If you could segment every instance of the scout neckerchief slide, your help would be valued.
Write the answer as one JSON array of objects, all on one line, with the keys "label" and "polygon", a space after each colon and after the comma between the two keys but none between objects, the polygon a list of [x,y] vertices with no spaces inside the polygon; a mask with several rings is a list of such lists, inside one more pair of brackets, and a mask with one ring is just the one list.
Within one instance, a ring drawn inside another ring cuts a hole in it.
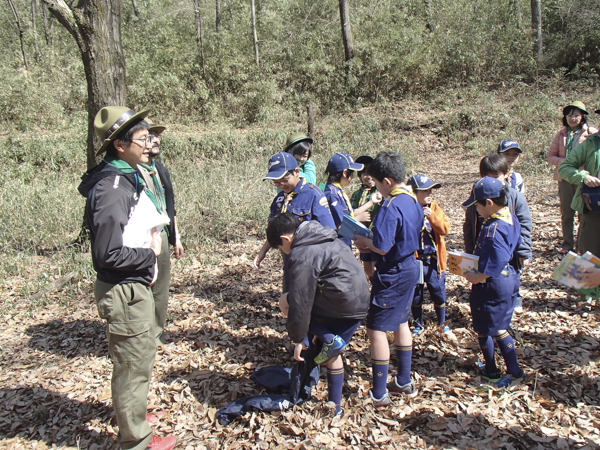
[{"label": "scout neckerchief slide", "polygon": [[351,205],[350,201],[347,196],[345,192],[343,190],[340,184],[341,183],[333,182],[335,183],[331,183],[340,190],[343,196],[343,198],[348,210],[351,217],[354,217],[354,210]]}]

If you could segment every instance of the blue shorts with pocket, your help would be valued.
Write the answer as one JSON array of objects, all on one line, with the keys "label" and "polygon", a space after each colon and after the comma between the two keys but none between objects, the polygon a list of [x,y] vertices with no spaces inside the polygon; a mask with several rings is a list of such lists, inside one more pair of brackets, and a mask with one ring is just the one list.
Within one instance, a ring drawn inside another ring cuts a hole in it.
[{"label": "blue shorts with pocket", "polygon": [[473,328],[477,333],[489,336],[495,336],[499,330],[507,330],[510,325],[514,309],[519,279],[513,267],[507,264],[506,273],[498,277],[491,278],[487,278],[485,283],[480,283],[473,285],[469,300],[473,322]]},{"label": "blue shorts with pocket", "polygon": [[416,285],[420,276],[420,267],[413,255],[391,266],[378,264],[372,279],[371,301],[366,324],[367,328],[376,331],[397,331],[401,324],[408,321]]}]

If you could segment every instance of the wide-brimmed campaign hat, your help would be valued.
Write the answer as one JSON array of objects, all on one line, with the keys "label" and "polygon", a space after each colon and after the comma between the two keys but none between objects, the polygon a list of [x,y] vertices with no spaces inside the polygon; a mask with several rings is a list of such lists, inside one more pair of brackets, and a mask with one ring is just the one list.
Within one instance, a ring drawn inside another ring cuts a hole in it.
[{"label": "wide-brimmed campaign hat", "polygon": [[576,108],[580,110],[583,114],[590,114],[586,111],[586,107],[584,103],[579,101],[575,101],[563,108],[563,116],[567,116],[567,111],[571,108]]},{"label": "wide-brimmed campaign hat", "polygon": [[150,110],[144,110],[137,112],[126,107],[116,106],[103,107],[96,115],[94,121],[94,128],[97,136],[103,143],[96,153],[98,155],[106,151],[110,143],[114,141],[121,131],[134,122],[144,119]]},{"label": "wide-brimmed campaign hat", "polygon": [[297,143],[304,141],[307,141],[312,144],[313,143],[313,139],[308,136],[304,133],[300,132],[296,132],[289,135],[286,141],[285,147],[284,151],[287,152],[291,147]]}]

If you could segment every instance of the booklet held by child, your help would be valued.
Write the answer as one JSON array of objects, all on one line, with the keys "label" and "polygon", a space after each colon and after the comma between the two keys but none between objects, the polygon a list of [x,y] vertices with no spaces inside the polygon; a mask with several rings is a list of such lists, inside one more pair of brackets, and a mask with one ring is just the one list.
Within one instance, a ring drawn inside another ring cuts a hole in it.
[{"label": "booklet held by child", "polygon": [[359,222],[350,216],[344,214],[341,226],[337,233],[341,236],[348,238],[354,241],[356,238],[352,235],[359,235],[364,236],[368,238],[373,238],[373,234],[369,229]]},{"label": "booklet held by child", "polygon": [[469,273],[478,273],[478,263],[479,257],[475,255],[467,253],[455,251],[448,251],[448,264],[449,272],[462,276],[464,276]]}]

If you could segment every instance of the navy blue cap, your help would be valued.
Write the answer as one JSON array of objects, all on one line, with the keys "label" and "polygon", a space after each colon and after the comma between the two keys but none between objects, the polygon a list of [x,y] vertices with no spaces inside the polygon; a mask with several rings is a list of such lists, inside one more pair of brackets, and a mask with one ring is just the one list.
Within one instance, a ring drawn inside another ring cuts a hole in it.
[{"label": "navy blue cap", "polygon": [[501,181],[496,178],[487,176],[478,180],[473,187],[471,194],[468,200],[461,205],[465,208],[469,207],[477,202],[477,201],[482,200],[498,198],[504,185]]},{"label": "navy blue cap", "polygon": [[415,190],[421,190],[436,189],[441,188],[441,184],[432,182],[428,177],[422,174],[417,174],[412,176],[408,179],[407,184],[411,186]]},{"label": "navy blue cap", "polygon": [[499,145],[497,149],[497,153],[502,153],[508,150],[513,148],[518,149],[519,153],[523,153],[519,146],[519,145],[516,141],[512,140],[508,139],[510,140],[503,140]]},{"label": "navy blue cap", "polygon": [[363,164],[359,164],[354,162],[351,156],[346,153],[337,153],[330,158],[327,167],[327,172],[330,174],[334,174],[342,171],[348,169],[355,171],[363,170],[364,166]]},{"label": "navy blue cap", "polygon": [[272,156],[269,161],[269,172],[265,175],[264,179],[278,180],[284,177],[287,172],[294,169],[298,168],[297,161],[292,154],[284,152],[279,152]]}]

